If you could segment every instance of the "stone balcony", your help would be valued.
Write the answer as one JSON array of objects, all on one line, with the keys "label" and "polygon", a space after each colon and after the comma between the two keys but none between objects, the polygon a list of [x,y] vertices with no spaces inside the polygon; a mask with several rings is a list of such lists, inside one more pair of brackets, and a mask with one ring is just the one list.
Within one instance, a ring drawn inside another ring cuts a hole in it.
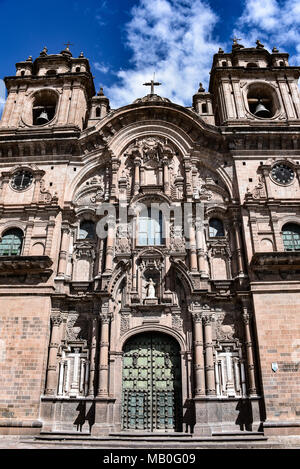
[{"label": "stone balcony", "polygon": [[284,270],[296,270],[300,269],[300,251],[285,251],[283,252],[259,252],[254,254],[250,264],[253,271],[257,271]]},{"label": "stone balcony", "polygon": [[50,274],[53,272],[50,268],[53,263],[49,256],[2,256],[0,259],[0,276],[7,275],[37,274],[42,273],[46,274]]}]

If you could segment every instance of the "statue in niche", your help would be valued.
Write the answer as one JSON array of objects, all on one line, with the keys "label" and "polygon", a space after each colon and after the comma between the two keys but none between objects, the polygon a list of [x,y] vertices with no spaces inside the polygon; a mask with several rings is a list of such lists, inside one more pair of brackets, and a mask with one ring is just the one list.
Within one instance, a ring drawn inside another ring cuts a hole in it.
[{"label": "statue in niche", "polygon": [[151,277],[146,285],[147,291],[147,295],[146,299],[152,299],[156,298],[155,293],[155,284],[152,279]]}]

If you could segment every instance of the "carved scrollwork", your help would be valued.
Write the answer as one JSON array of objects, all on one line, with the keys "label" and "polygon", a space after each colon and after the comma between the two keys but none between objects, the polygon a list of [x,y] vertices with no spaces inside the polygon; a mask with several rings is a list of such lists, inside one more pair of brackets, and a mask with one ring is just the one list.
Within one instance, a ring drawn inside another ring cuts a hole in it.
[{"label": "carved scrollwork", "polygon": [[145,164],[150,163],[154,163],[159,164],[165,157],[170,158],[174,156],[175,152],[169,143],[164,139],[157,137],[149,137],[141,140],[136,140],[127,150],[124,156],[131,158],[140,159]]}]

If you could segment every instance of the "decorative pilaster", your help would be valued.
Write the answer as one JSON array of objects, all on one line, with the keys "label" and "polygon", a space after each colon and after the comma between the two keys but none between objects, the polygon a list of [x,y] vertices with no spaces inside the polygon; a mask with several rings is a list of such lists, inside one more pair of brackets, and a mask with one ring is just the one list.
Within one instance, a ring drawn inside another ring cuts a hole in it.
[{"label": "decorative pilaster", "polygon": [[169,174],[169,162],[168,158],[164,157],[162,161],[163,167],[164,188],[164,192],[166,195],[170,195],[170,191]]},{"label": "decorative pilaster", "polygon": [[98,390],[97,397],[108,397],[108,361],[109,339],[109,327],[111,318],[109,313],[103,313],[100,315],[101,321],[100,349],[99,366],[99,375]]},{"label": "decorative pilaster", "polygon": [[194,328],[194,350],[195,354],[194,357],[195,363],[194,361],[195,377],[195,396],[205,396],[205,375],[204,366],[203,343],[203,336],[202,317],[202,313],[198,312],[193,314]]},{"label": "decorative pilaster", "polygon": [[58,272],[58,276],[62,277],[64,276],[66,271],[67,259],[69,244],[69,234],[70,230],[68,224],[63,224],[61,230],[62,230],[62,234],[61,249],[59,255]]},{"label": "decorative pilaster", "polygon": [[239,222],[235,220],[233,224],[234,225],[234,229],[236,245],[236,254],[238,273],[240,275],[244,275],[243,257],[242,250],[242,242],[240,228],[240,224]]},{"label": "decorative pilaster", "polygon": [[110,201],[115,201],[117,196],[118,178],[118,170],[120,165],[120,161],[115,157],[112,157],[111,162],[111,182]]},{"label": "decorative pilaster", "polygon": [[94,316],[91,321],[92,322],[91,327],[91,336],[90,357],[89,382],[89,396],[94,396],[95,390],[95,383],[96,361],[96,351],[98,335],[98,317]]},{"label": "decorative pilaster", "polygon": [[195,232],[194,223],[192,219],[190,219],[189,222],[189,233],[190,253],[190,268],[191,272],[198,272],[197,259],[196,245]]},{"label": "decorative pilaster", "polygon": [[139,193],[140,187],[140,171],[141,161],[139,158],[135,158],[134,161],[134,195],[136,195]]},{"label": "decorative pilaster", "polygon": [[10,176],[6,175],[2,177],[2,180],[0,196],[0,203],[3,204],[4,204],[7,188],[10,180]]},{"label": "decorative pilaster", "polygon": [[49,347],[49,355],[48,362],[46,383],[45,392],[46,395],[55,395],[57,388],[57,380],[58,376],[57,369],[57,355],[58,349],[60,342],[60,328],[62,321],[62,317],[60,313],[56,313],[51,316],[51,320],[52,326],[51,335]]},{"label": "decorative pilaster", "polygon": [[250,325],[251,315],[246,306],[243,306],[243,317],[245,337],[245,343],[247,358],[247,364],[249,384],[249,395],[257,395],[257,391],[255,381],[255,371],[254,360],[253,345],[251,337],[251,332]]},{"label": "decorative pilaster", "polygon": [[108,274],[112,272],[113,265],[114,247],[116,225],[116,222],[115,217],[109,215],[107,223],[108,227],[107,234],[106,257],[105,269],[105,273]]},{"label": "decorative pilaster", "polygon": [[197,252],[198,264],[198,268],[200,272],[202,278],[207,278],[208,276],[208,268],[206,258],[205,246],[204,237],[204,232],[203,223],[200,221],[196,221],[195,225],[196,237]]},{"label": "decorative pilaster", "polygon": [[215,379],[214,360],[213,352],[212,331],[212,315],[208,314],[203,315],[204,329],[204,338],[205,360],[205,365],[206,383],[207,395],[215,395],[216,393]]}]

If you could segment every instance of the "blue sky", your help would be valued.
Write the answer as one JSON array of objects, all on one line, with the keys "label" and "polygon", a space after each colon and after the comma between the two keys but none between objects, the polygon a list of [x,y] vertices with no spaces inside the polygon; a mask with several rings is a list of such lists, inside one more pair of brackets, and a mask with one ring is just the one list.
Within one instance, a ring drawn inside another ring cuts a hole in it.
[{"label": "blue sky", "polygon": [[[71,51],[76,58],[82,51],[89,58],[97,90],[102,85],[114,108],[125,105],[148,93],[142,83],[152,78],[154,72],[162,84],[158,93],[178,103],[189,107],[200,81],[207,89],[213,54],[221,47],[226,51],[231,51],[231,38],[236,35],[245,47],[254,46],[258,37],[270,51],[275,44],[281,51],[290,52],[290,65],[300,65],[300,0],[209,0],[108,0],[62,1],[54,0],[47,2],[33,0],[21,1],[0,0],[1,73],[0,78],[15,74],[15,63],[32,55],[35,59],[46,45],[49,53],[60,53],[67,41],[72,42]],[[4,89],[0,81],[0,97]]]}]

